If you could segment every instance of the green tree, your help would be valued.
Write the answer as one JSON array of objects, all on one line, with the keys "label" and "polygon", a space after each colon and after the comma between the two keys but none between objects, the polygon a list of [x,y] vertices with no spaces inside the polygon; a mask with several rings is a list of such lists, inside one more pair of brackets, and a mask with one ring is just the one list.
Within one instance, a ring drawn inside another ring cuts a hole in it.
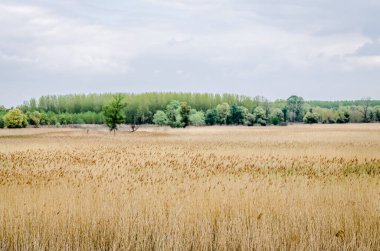
[{"label": "green tree", "polygon": [[[320,122],[324,124],[329,123],[329,124],[334,123],[336,123],[338,116],[338,112],[332,109],[329,109],[317,107],[314,111],[318,116],[319,123]],[[313,109],[311,107],[309,110],[311,109],[311,113]]]},{"label": "green tree", "polygon": [[32,111],[36,111],[37,109],[37,102],[35,98],[32,98],[29,102],[30,110]]},{"label": "green tree", "polygon": [[255,120],[256,123],[261,125],[264,126],[267,124],[267,119],[265,110],[260,106],[259,106],[257,107],[256,107],[254,112]]},{"label": "green tree", "polygon": [[303,98],[295,95],[293,95],[287,99],[287,103],[288,111],[293,113],[295,115],[290,117],[291,122],[296,122],[294,121],[301,122],[303,118],[303,108],[304,102]]},{"label": "green tree", "polygon": [[156,125],[166,125],[168,124],[168,120],[167,116],[165,112],[161,110],[159,110],[154,114],[153,121]]},{"label": "green tree", "polygon": [[17,109],[11,109],[4,117],[4,121],[5,127],[10,128],[23,128],[27,126],[27,118],[23,112],[21,110]]},{"label": "green tree", "polygon": [[369,110],[371,98],[369,97],[365,97],[367,98],[362,98],[359,104],[358,110],[362,115],[363,117],[362,122],[368,123],[370,121],[369,118]]},{"label": "green tree", "polygon": [[244,124],[248,126],[253,126],[255,124],[256,120],[256,118],[254,114],[250,113],[248,113],[246,117],[245,122]]},{"label": "green tree", "polygon": [[287,122],[288,120],[288,108],[286,104],[283,108],[282,106],[281,112],[282,110],[284,122]]},{"label": "green tree", "polygon": [[377,108],[375,112],[375,115],[376,121],[380,122],[380,108]]},{"label": "green tree", "polygon": [[217,112],[215,108],[211,109],[209,109],[206,111],[205,118],[205,123],[208,125],[215,125],[217,122]]},{"label": "green tree", "polygon": [[184,127],[188,126],[190,122],[189,118],[191,110],[191,108],[186,102],[182,102],[180,107],[180,111],[181,121],[183,123],[183,127]]},{"label": "green tree", "polygon": [[223,103],[218,105],[217,105],[216,109],[217,113],[217,120],[219,124],[227,124],[227,120],[230,115],[230,107],[228,103]]},{"label": "green tree", "polygon": [[261,107],[262,106],[263,108],[265,112],[265,116],[268,120],[270,117],[271,109],[271,105],[268,99],[264,98],[263,98]]},{"label": "green tree", "polygon": [[274,125],[278,125],[279,123],[284,121],[284,115],[280,108],[276,108],[272,110],[270,116],[270,122]]},{"label": "green tree", "polygon": [[118,125],[124,122],[126,118],[124,113],[124,109],[125,109],[127,105],[123,100],[123,96],[119,94],[120,95],[114,96],[114,97],[112,102],[104,107],[104,115],[106,124],[109,128],[109,130],[114,132],[118,129]]},{"label": "green tree", "polygon": [[7,110],[4,106],[1,105],[0,108],[0,114],[5,114]]},{"label": "green tree", "polygon": [[169,121],[169,123],[173,123],[178,120],[177,119],[180,114],[179,113],[180,106],[180,102],[176,100],[173,100],[169,102],[166,107],[166,114]]},{"label": "green tree", "polygon": [[200,126],[205,125],[205,116],[204,112],[200,111],[198,111],[194,113],[189,116],[190,124],[196,126]]},{"label": "green tree", "polygon": [[182,122],[182,118],[180,112],[181,108],[181,104],[180,102],[176,100],[172,100],[166,107],[166,113],[168,120],[168,124],[172,127],[184,127],[184,123]]},{"label": "green tree", "polygon": [[49,125],[57,125],[55,124],[59,123],[59,121],[57,115],[53,112],[49,112],[45,115],[47,115],[47,120],[45,121],[47,121]]},{"label": "green tree", "polygon": [[350,113],[347,111],[339,111],[338,114],[338,116],[336,120],[337,123],[349,123],[350,119]]},{"label": "green tree", "polygon": [[311,110],[310,111],[306,113],[303,119],[304,123],[307,124],[311,124],[318,123],[319,116]]},{"label": "green tree", "polygon": [[58,121],[61,125],[65,125],[72,124],[74,123],[73,116],[72,114],[68,113],[62,113],[57,116],[57,123]]},{"label": "green tree", "polygon": [[33,125],[36,129],[37,128],[39,127],[41,123],[41,119],[42,117],[40,112],[36,111],[30,113],[29,112],[27,116],[28,118],[29,124]]},{"label": "green tree", "polygon": [[41,112],[41,116],[40,123],[42,125],[49,125],[48,117],[47,113],[43,112]]},{"label": "green tree", "polygon": [[0,128],[4,128],[4,118],[3,118],[6,113],[6,108],[4,106],[0,106]]},{"label": "green tree", "polygon": [[375,117],[375,110],[373,109],[372,108],[369,112],[369,116],[368,116],[370,121],[375,121],[376,120]]},{"label": "green tree", "polygon": [[248,109],[247,108],[242,106],[238,106],[237,104],[232,104],[231,106],[230,115],[229,119],[231,124],[244,124],[246,117],[248,113]]}]

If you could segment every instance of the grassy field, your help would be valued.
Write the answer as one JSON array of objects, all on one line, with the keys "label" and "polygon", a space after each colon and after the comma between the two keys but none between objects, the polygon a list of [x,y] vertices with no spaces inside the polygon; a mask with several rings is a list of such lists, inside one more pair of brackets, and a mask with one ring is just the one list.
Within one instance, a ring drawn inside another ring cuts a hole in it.
[{"label": "grassy field", "polygon": [[104,131],[87,131],[80,129],[42,129],[0,130],[0,250],[7,250],[275,250],[380,250],[380,124],[328,125],[273,127],[211,127],[180,129],[146,128],[133,133],[119,132],[114,136]]}]

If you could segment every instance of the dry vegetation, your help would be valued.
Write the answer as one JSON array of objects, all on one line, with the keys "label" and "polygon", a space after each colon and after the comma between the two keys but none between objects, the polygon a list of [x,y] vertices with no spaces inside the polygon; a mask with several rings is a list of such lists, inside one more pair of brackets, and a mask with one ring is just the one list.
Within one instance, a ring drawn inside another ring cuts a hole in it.
[{"label": "dry vegetation", "polygon": [[272,127],[264,128],[228,127],[177,129],[141,129],[135,133],[119,132],[115,137],[105,132],[74,129],[48,129],[0,130],[0,249],[13,250],[266,250],[380,250],[380,124],[365,125],[333,125]]}]

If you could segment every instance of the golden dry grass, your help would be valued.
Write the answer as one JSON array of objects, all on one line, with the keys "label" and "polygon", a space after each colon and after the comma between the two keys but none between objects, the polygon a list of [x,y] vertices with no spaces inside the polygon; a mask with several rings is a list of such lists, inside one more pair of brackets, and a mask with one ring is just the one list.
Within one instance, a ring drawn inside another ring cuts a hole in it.
[{"label": "golden dry grass", "polygon": [[116,136],[100,131],[92,131],[88,134],[81,129],[46,129],[0,130],[0,249],[11,250],[267,250],[380,250],[380,124],[365,125],[327,125],[256,128],[238,127],[216,127],[181,129],[141,129],[135,133],[119,132]]}]

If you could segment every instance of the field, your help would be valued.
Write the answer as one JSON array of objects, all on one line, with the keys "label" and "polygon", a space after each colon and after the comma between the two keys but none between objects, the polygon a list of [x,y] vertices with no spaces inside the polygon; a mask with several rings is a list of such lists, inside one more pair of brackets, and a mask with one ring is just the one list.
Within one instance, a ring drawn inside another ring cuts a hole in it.
[{"label": "field", "polygon": [[376,250],[380,250],[380,124],[358,124],[354,125],[297,125],[285,127],[213,127],[178,129],[154,128],[142,128],[133,134],[122,130],[115,135],[99,130],[67,129],[40,129],[0,130],[0,250],[7,250]]}]

